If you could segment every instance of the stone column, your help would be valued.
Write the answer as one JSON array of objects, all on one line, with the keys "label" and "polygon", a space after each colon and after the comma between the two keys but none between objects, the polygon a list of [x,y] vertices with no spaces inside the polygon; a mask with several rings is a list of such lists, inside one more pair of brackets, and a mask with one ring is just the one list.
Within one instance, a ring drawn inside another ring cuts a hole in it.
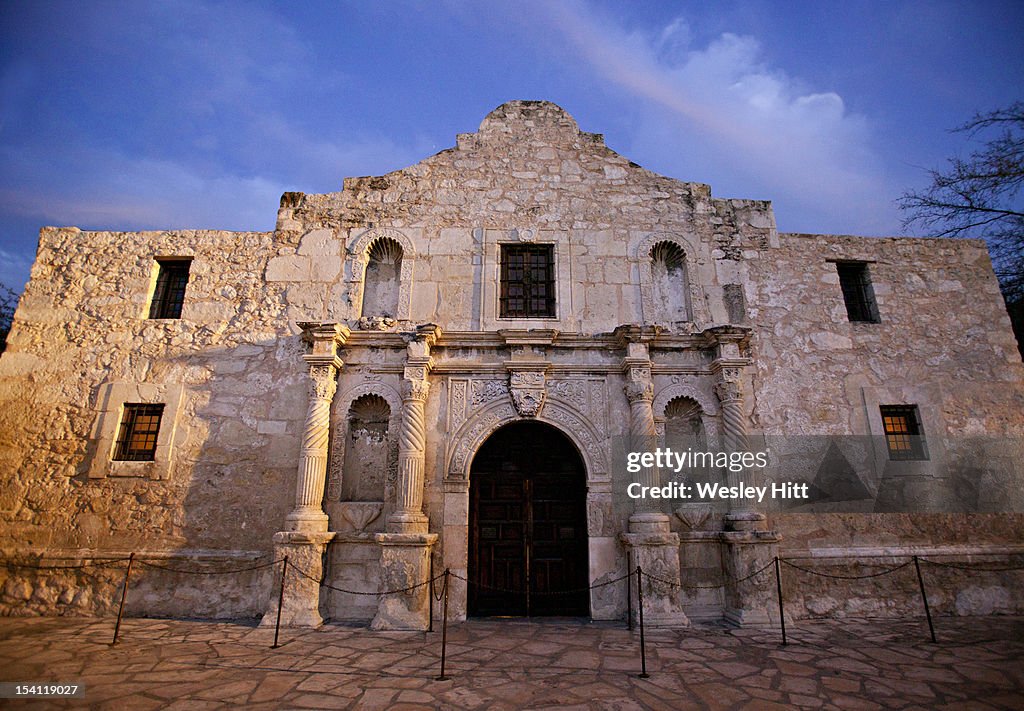
[{"label": "stone column", "polygon": [[[326,476],[331,403],[337,386],[336,377],[343,364],[338,355],[338,346],[344,344],[348,336],[348,329],[335,323],[304,322],[299,324],[303,331],[303,340],[312,345],[311,352],[302,357],[309,367],[309,403],[303,431],[298,468],[294,508],[285,521],[286,530],[275,534],[273,541],[276,560],[288,556],[289,568],[286,576],[280,623],[285,626],[316,627],[323,623],[319,610],[320,578],[322,574],[322,558],[325,546],[336,535],[328,530],[328,518],[322,505]],[[280,571],[276,569],[273,574],[273,589],[262,625],[273,625],[276,621],[281,579]]]},{"label": "stone column", "polygon": [[[422,508],[425,477],[426,432],[425,409],[430,387],[427,377],[433,364],[430,350],[442,333],[435,324],[420,325],[408,338],[407,357],[402,386],[403,414],[399,438],[399,464],[395,508],[387,522],[387,532],[375,535],[375,540],[382,546],[381,565],[381,591],[407,589],[428,580],[431,549],[438,537],[428,532],[428,519]],[[422,586],[411,590],[387,595],[382,598],[371,627],[383,630],[424,630],[429,624],[429,586]]]},{"label": "stone column", "polygon": [[[750,500],[731,501],[722,538],[724,545],[726,620],[737,625],[759,625],[771,623],[778,616],[774,611],[774,572],[770,567],[755,577],[748,577],[772,562],[778,551],[779,534],[767,529],[767,517],[756,509]],[[748,452],[750,447],[744,398],[743,371],[751,360],[743,356],[740,348],[749,336],[747,328],[723,327],[707,332],[716,347],[716,358],[711,368],[718,379],[714,389],[721,405],[723,449],[728,452]],[[735,486],[741,481],[748,485],[757,485],[760,479],[749,468],[736,472],[730,469],[728,473],[729,484]]]},{"label": "stone column", "polygon": [[[627,356],[623,362],[623,370],[626,375],[625,391],[630,407],[630,433],[629,444],[631,451],[654,451],[658,446],[657,432],[652,405],[654,392],[648,348],[645,343],[629,343]],[[630,518],[630,532],[656,532],[667,533],[670,529],[670,520],[668,515],[662,512],[657,499],[644,497],[635,500],[634,513]],[[636,481],[645,487],[656,487],[660,485],[660,473],[657,467],[645,467],[638,472]]]},{"label": "stone column", "polygon": [[[678,627],[688,625],[689,621],[680,606],[681,592],[680,588],[679,535],[670,531],[670,517],[660,510],[659,501],[648,497],[635,500],[635,509],[629,520],[629,533],[622,534],[622,540],[630,554],[629,565],[634,572],[638,565],[650,576],[643,579],[645,625]],[[626,377],[625,393],[630,405],[630,451],[653,451],[659,446],[652,405],[654,394],[648,343],[657,335],[635,327],[620,327],[619,332],[626,342],[627,355],[623,362],[623,371]],[[660,473],[656,467],[640,469],[636,480],[643,486],[656,487],[660,485]]]},{"label": "stone column", "polygon": [[327,467],[327,451],[330,432],[330,408],[337,385],[337,375],[343,364],[337,353],[338,344],[343,344],[348,336],[348,329],[337,324],[304,322],[299,324],[303,331],[303,339],[312,343],[312,352],[302,357],[309,366],[309,403],[303,432],[296,488],[295,507],[286,520],[286,528],[291,531],[324,532],[328,527],[328,518],[322,506]]},{"label": "stone column", "polygon": [[399,463],[395,510],[388,519],[387,531],[395,533],[427,533],[427,519],[422,510],[426,440],[425,407],[430,388],[427,377],[433,365],[430,349],[440,335],[440,329],[432,324],[417,327],[407,346],[407,359],[402,381],[403,413],[399,438]]},{"label": "stone column", "polygon": [[275,560],[283,560],[287,555],[289,567],[284,580],[284,595],[280,596],[282,577],[280,563],[271,569],[272,587],[267,609],[260,623],[260,627],[273,627],[276,623],[278,602],[281,598],[281,626],[286,627],[320,627],[324,622],[319,610],[320,594],[320,580],[323,574],[323,554],[327,545],[335,536],[334,532],[285,531],[276,533],[273,537]]}]

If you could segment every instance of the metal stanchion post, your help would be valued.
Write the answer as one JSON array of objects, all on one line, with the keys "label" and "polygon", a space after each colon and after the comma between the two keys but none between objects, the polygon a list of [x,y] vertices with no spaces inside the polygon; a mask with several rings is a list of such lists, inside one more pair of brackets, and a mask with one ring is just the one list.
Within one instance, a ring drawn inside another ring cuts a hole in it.
[{"label": "metal stanchion post", "polygon": [[631,582],[632,578],[631,564],[632,560],[631,554],[627,552],[627,574],[626,578],[627,584],[627,614],[628,628],[631,632],[634,628],[634,625],[632,615],[632,586]]},{"label": "metal stanchion post", "polygon": [[283,560],[282,571],[279,594],[279,603],[276,618],[274,643],[272,648],[278,648],[279,633],[283,602],[284,591],[288,566],[288,556],[286,555]]},{"label": "metal stanchion post", "polygon": [[124,606],[126,601],[127,592],[134,559],[134,551],[130,555],[124,580],[122,594],[117,617],[113,639],[111,645],[117,644],[119,635],[119,631],[122,619]]},{"label": "metal stanchion post", "polygon": [[646,669],[646,658],[644,628],[643,597],[642,588],[642,570],[638,564],[636,571],[638,582],[637,586],[638,592],[638,606],[640,633],[640,639],[642,670],[639,678],[649,678]]},{"label": "metal stanchion post", "polygon": [[433,632],[433,619],[434,587],[434,577],[433,552],[431,551],[429,555],[429,576],[428,595],[429,617],[428,632]]},{"label": "metal stanchion post", "polygon": [[444,582],[443,593],[444,601],[443,608],[442,641],[441,666],[440,675],[435,679],[438,681],[448,680],[445,674],[446,648],[446,644],[448,613],[449,581],[450,571],[446,568],[444,575]]},{"label": "metal stanchion post", "polygon": [[782,636],[782,644],[787,646],[787,640],[784,613],[783,594],[782,590],[780,561],[777,555],[774,560],[777,586],[778,603]]},{"label": "metal stanchion post", "polygon": [[925,611],[931,637],[933,643],[937,642],[925,588],[917,556],[915,555],[913,558]]}]

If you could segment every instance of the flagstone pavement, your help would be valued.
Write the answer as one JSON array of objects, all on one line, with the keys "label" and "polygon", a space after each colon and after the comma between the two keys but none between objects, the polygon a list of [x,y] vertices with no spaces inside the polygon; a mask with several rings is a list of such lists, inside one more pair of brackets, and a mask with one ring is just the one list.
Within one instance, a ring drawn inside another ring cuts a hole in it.
[{"label": "flagstone pavement", "polygon": [[244,708],[249,709],[597,709],[882,709],[1024,709],[1024,618],[937,618],[938,645],[930,642],[924,621],[863,620],[791,623],[788,646],[782,646],[778,630],[730,629],[717,624],[674,630],[647,630],[647,679],[640,678],[639,636],[620,623],[597,623],[562,619],[537,622],[489,619],[449,625],[445,681],[438,681],[441,633],[373,632],[364,628],[328,625],[318,630],[281,630],[280,648],[272,649],[274,629],[256,628],[253,623],[138,619],[124,620],[118,645],[111,647],[112,619],[8,618],[0,620],[0,681],[84,683],[84,698],[1,702],[19,708],[182,709]]}]

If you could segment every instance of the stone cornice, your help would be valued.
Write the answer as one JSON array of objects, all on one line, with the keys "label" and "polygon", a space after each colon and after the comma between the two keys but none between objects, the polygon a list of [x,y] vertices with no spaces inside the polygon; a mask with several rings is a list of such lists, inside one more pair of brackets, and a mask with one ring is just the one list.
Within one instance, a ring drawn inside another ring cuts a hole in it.
[{"label": "stone cornice", "polygon": [[[623,350],[627,344],[620,332],[594,334],[580,333],[564,333],[548,330],[541,332],[517,332],[513,336],[505,329],[499,332],[491,331],[445,331],[436,336],[431,347],[435,349],[456,348],[501,349],[522,346],[547,346],[557,348],[568,348],[614,350]],[[729,333],[720,338],[718,334],[708,335],[706,331],[698,334],[657,334],[649,333],[643,336],[643,340],[652,352],[688,350],[707,350],[722,342],[736,342]],[[357,331],[350,332],[344,345],[348,348],[369,347],[405,349],[409,335],[395,332],[367,331]],[[737,341],[743,343],[749,336],[750,329],[743,329],[743,334]],[[532,333],[520,337],[520,333]]]}]

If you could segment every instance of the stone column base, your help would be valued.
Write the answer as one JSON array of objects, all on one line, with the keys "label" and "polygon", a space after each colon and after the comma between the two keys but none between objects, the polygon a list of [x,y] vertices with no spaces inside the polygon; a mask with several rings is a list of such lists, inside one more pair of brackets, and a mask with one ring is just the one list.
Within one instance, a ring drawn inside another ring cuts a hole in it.
[{"label": "stone column base", "polygon": [[[643,579],[644,617],[645,627],[684,627],[690,624],[679,603],[680,595],[679,536],[674,533],[622,533],[622,539],[631,554],[630,569],[634,574],[638,564],[646,575]],[[634,599],[633,609],[634,623],[639,621],[637,605]]]},{"label": "stone column base", "polygon": [[[327,543],[334,538],[335,532],[318,533],[286,531],[274,534],[274,559],[282,559],[287,555],[289,564],[285,580],[280,622],[282,627],[319,627],[324,623],[319,611],[320,597],[320,580],[323,573],[323,554]],[[267,610],[260,623],[261,627],[276,626],[281,587],[281,569],[279,563],[272,572],[273,584]]]},{"label": "stone column base", "polygon": [[[378,533],[373,538],[382,547],[380,564],[381,574],[381,587],[383,591],[403,589],[425,582],[429,578],[431,549],[438,539],[437,534]],[[426,630],[429,625],[430,603],[430,584],[409,591],[380,596],[377,613],[371,624],[371,630]]]},{"label": "stone column base", "polygon": [[[724,616],[726,621],[736,626],[765,626],[779,623],[774,570],[770,565],[778,553],[778,544],[780,537],[777,532],[760,530],[738,530],[722,532],[721,537],[725,546],[726,602]],[[770,566],[760,574],[748,579],[742,580],[766,566]]]}]

